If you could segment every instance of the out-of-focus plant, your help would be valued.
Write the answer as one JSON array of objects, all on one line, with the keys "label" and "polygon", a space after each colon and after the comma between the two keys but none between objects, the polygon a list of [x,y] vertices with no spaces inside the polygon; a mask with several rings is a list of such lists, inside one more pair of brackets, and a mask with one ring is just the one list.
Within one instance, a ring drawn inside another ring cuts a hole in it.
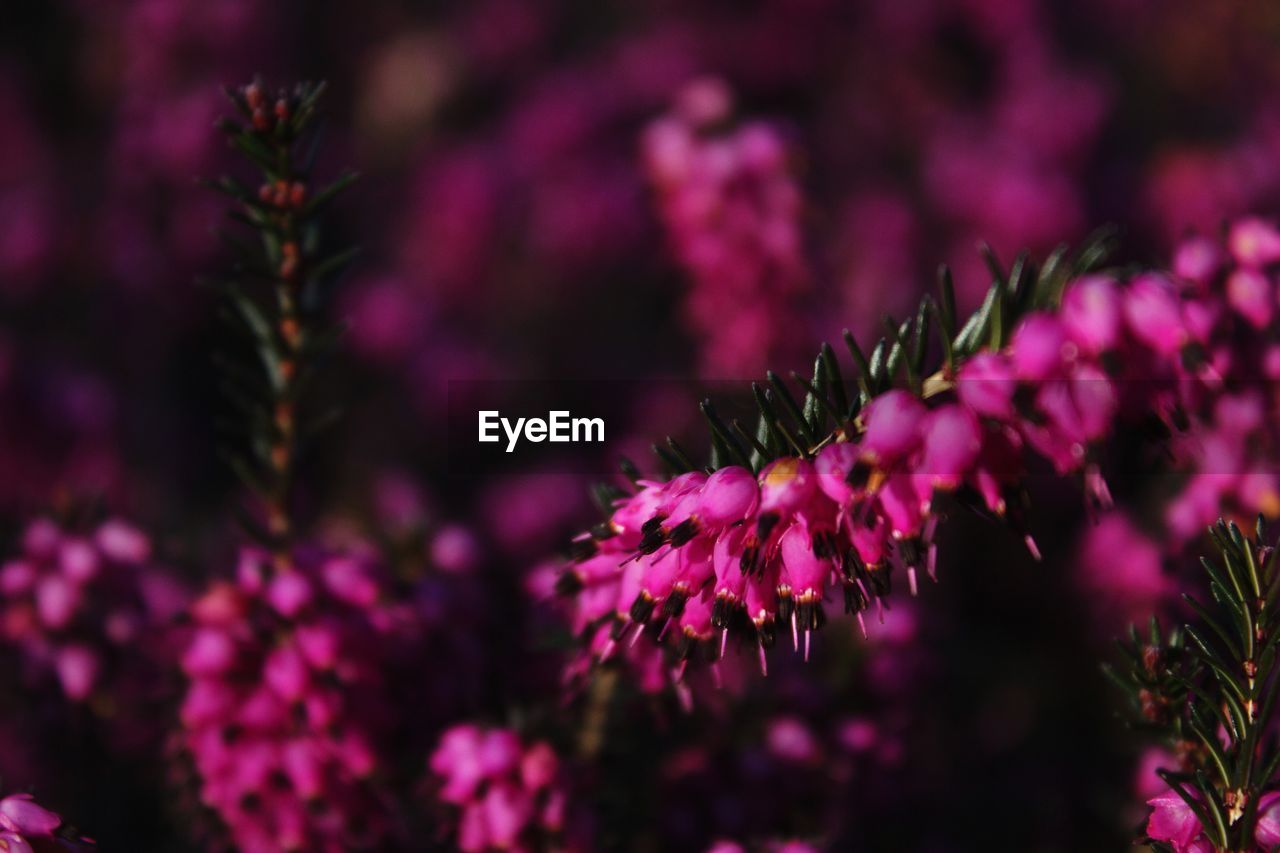
[{"label": "out-of-focus plant", "polygon": [[257,357],[258,369],[245,368],[233,355],[223,359],[227,391],[247,435],[247,453],[229,452],[234,467],[258,502],[243,518],[245,529],[263,545],[243,551],[233,582],[216,579],[190,609],[194,631],[180,663],[190,682],[181,709],[180,744],[199,802],[217,816],[228,841],[241,851],[350,850],[382,845],[393,829],[378,742],[387,722],[385,658],[396,645],[402,610],[388,593],[379,566],[365,555],[334,553],[308,545],[299,537],[290,498],[301,445],[321,421],[307,415],[301,401],[321,357],[335,338],[321,326],[323,286],[353,256],[350,250],[322,257],[316,215],[352,181],[348,175],[320,190],[313,183],[316,107],[324,86],[302,85],[272,94],[257,81],[229,95],[240,117],[220,125],[231,144],[260,172],[256,188],[225,177],[215,184],[236,202],[231,217],[248,228],[249,239],[226,235],[239,258],[232,279],[221,283],[237,323]]},{"label": "out-of-focus plant", "polygon": [[225,176],[211,184],[233,200],[232,220],[248,229],[248,239],[225,229],[220,233],[237,257],[232,277],[215,281],[233,309],[228,315],[256,355],[257,367],[247,367],[238,356],[220,354],[225,393],[240,414],[234,426],[248,435],[243,447],[224,450],[234,469],[257,500],[261,521],[251,515],[243,519],[250,533],[282,554],[293,534],[293,512],[289,503],[300,447],[333,413],[307,417],[301,397],[315,378],[318,362],[337,340],[336,330],[323,325],[324,288],[354,259],[354,248],[323,255],[317,216],[356,179],[348,172],[326,186],[317,186],[312,175],[319,142],[313,127],[324,85],[305,84],[272,94],[256,82],[229,94],[240,120],[224,119],[219,124],[230,144],[258,169],[257,186],[247,185]]},{"label": "out-of-focus plant", "polygon": [[1280,753],[1273,722],[1277,693],[1277,649],[1280,644],[1280,578],[1274,546],[1266,544],[1261,518],[1255,537],[1246,537],[1236,524],[1220,522],[1210,530],[1219,557],[1201,560],[1209,586],[1210,601],[1188,594],[1183,596],[1196,618],[1165,636],[1153,618],[1148,637],[1132,630],[1120,663],[1106,670],[1128,695],[1135,728],[1153,733],[1171,752],[1175,766],[1156,770],[1169,789],[1151,800],[1145,840],[1161,852],[1274,850],[1280,843],[1280,792],[1275,790]]}]

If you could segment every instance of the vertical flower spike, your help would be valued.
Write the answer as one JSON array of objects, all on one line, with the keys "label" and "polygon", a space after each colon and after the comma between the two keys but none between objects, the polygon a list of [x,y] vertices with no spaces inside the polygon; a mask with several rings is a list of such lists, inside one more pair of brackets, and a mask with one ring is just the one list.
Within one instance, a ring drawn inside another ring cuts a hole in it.
[{"label": "vertical flower spike", "polygon": [[[198,800],[221,818],[232,841],[246,849],[340,851],[378,843],[389,833],[387,798],[376,779],[378,734],[388,713],[381,674],[387,669],[377,650],[387,647],[385,603],[376,569],[346,557],[302,550],[291,555],[292,572],[268,580],[274,558],[262,550],[245,551],[235,584],[215,583],[192,608],[194,630],[181,662],[190,684],[181,708],[180,745],[199,780]],[[352,595],[353,576],[376,591],[371,600]]]},{"label": "vertical flower spike", "polygon": [[713,378],[749,376],[762,370],[771,359],[792,355],[786,318],[795,317],[798,325],[797,297],[809,289],[811,274],[804,250],[801,226],[802,198],[790,168],[788,146],[777,128],[762,122],[732,123],[732,95],[721,81],[700,80],[689,85],[670,112],[650,125],[642,140],[643,165],[657,193],[658,213],[677,261],[688,271],[692,289],[683,308],[688,327],[703,345],[700,358],[702,374]]},{"label": "vertical flower spike", "polygon": [[189,684],[181,706],[178,751],[192,778],[196,799],[219,819],[226,844],[255,853],[375,849],[390,843],[393,827],[383,783],[381,741],[390,713],[385,693],[390,651],[402,617],[376,567],[367,559],[298,545],[290,498],[300,430],[309,425],[300,385],[324,339],[314,299],[303,299],[345,263],[348,253],[320,259],[316,211],[350,182],[347,177],[324,189],[315,189],[306,153],[321,87],[305,85],[271,94],[255,82],[230,95],[240,118],[221,125],[229,140],[262,173],[259,191],[251,194],[229,178],[217,185],[237,203],[237,218],[257,232],[240,266],[262,272],[266,281],[228,283],[226,292],[266,369],[265,398],[241,388],[246,404],[252,407],[250,454],[236,456],[236,468],[258,497],[247,529],[262,545],[244,549],[234,581],[215,581],[191,609],[192,636],[181,663]]}]

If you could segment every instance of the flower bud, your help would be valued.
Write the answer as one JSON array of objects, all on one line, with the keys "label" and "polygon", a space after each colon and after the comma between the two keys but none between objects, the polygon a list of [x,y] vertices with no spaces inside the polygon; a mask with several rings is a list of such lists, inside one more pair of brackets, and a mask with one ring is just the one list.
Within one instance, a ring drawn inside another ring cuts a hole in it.
[{"label": "flower bud", "polygon": [[920,425],[928,409],[913,393],[896,388],[880,395],[867,404],[863,414],[865,432],[860,442],[861,451],[880,464],[888,464],[910,453],[918,445]]},{"label": "flower bud", "polygon": [[759,488],[755,476],[747,469],[737,466],[728,466],[715,471],[701,488],[697,510],[697,515],[704,525],[717,528],[740,521],[753,513],[759,500]]},{"label": "flower bud", "polygon": [[1063,324],[1057,317],[1045,312],[1034,312],[1024,317],[1014,332],[1009,347],[1010,357],[1015,374],[1020,380],[1041,381],[1060,375],[1065,361],[1073,354]]},{"label": "flower bud", "polygon": [[82,539],[68,538],[62,544],[59,550],[59,563],[61,570],[66,577],[77,584],[86,584],[97,574],[99,567],[99,555],[90,543]]},{"label": "flower bud", "polygon": [[1100,276],[1087,276],[1069,284],[1064,293],[1060,310],[1062,322],[1070,338],[1085,352],[1094,355],[1113,349],[1118,345],[1122,328],[1122,299],[1118,285],[1110,279]]},{"label": "flower bud", "polygon": [[270,652],[263,665],[263,681],[283,699],[290,702],[300,700],[306,692],[309,684],[309,676],[306,665],[299,652],[291,646],[281,646]]},{"label": "flower bud", "polygon": [[226,632],[217,628],[205,627],[197,630],[181,661],[182,668],[190,676],[210,676],[225,673],[234,665],[236,654],[236,647],[234,642]]},{"label": "flower bud", "polygon": [[1172,265],[1174,274],[1195,284],[1203,291],[1207,287],[1222,265],[1222,255],[1216,243],[1204,237],[1193,237],[1181,242],[1175,252]]},{"label": "flower bud", "polygon": [[1280,232],[1273,225],[1257,218],[1245,218],[1237,221],[1231,226],[1227,240],[1228,249],[1235,260],[1243,266],[1258,269],[1280,261]]},{"label": "flower bud", "polygon": [[979,422],[970,408],[960,405],[951,404],[942,406],[930,412],[923,423],[923,456],[916,470],[920,473],[926,475],[935,486],[948,489],[958,487],[965,473],[973,466],[981,447],[981,431]]},{"label": "flower bud", "polygon": [[1014,418],[1014,396],[1017,386],[1012,366],[1004,356],[995,353],[983,352],[975,355],[963,365],[957,375],[956,389],[959,399],[980,415],[1006,421]]},{"label": "flower bud", "polygon": [[30,794],[13,794],[0,801],[0,825],[11,831],[24,835],[38,837],[51,837],[53,833],[62,823],[61,819],[54,813],[38,805]]},{"label": "flower bud", "polygon": [[806,460],[796,457],[782,457],[768,464],[759,474],[760,492],[760,514],[790,514],[802,508],[813,494],[817,486],[815,473],[811,464]]},{"label": "flower bud", "polygon": [[38,584],[35,595],[38,615],[42,623],[47,627],[53,629],[62,629],[70,624],[80,603],[80,593],[76,587],[61,575],[47,575]]},{"label": "flower bud", "polygon": [[1265,328],[1271,321],[1273,315],[1275,299],[1272,284],[1263,273],[1254,268],[1242,267],[1235,270],[1228,276],[1226,284],[1228,303],[1254,327],[1260,329]]},{"label": "flower bud", "polygon": [[58,650],[55,661],[55,668],[58,678],[67,697],[73,701],[83,701],[92,693],[99,676],[101,665],[100,657],[90,648],[81,644],[73,644]]},{"label": "flower bud", "polygon": [[1127,325],[1135,336],[1162,356],[1168,357],[1177,353],[1186,342],[1187,334],[1183,323],[1182,312],[1177,293],[1168,279],[1156,274],[1145,274],[1133,280],[1125,291],[1124,314]]},{"label": "flower bud", "polygon": [[313,597],[313,591],[310,582],[297,571],[290,571],[277,574],[268,583],[266,595],[268,601],[276,611],[287,618],[294,618],[306,607]]}]

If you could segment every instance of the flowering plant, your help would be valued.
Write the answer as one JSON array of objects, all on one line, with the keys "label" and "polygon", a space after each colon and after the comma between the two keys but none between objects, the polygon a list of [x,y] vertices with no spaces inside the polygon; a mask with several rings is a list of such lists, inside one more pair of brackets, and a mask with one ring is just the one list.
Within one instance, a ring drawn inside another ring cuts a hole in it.
[{"label": "flowering plant", "polygon": [[[12,10],[0,56],[0,691],[0,851],[61,849],[90,844],[46,805],[91,828],[105,849],[243,851],[542,850],[1111,849],[1127,838],[1166,852],[1280,850],[1275,654],[1280,435],[1280,231],[1262,213],[1280,210],[1272,14],[1248,4],[1171,0],[1148,27],[1149,4],[872,0],[853,13],[828,0],[646,6],[493,0],[431,6],[142,1],[115,7],[69,2]],[[471,441],[483,392],[513,382],[541,397],[550,376],[583,390],[602,440],[566,448],[549,399],[502,423],[511,439],[497,455]],[[238,86],[220,103],[216,85],[266,61],[273,73],[321,65],[335,85]],[[1154,615],[1109,668],[1135,737],[1112,719],[1118,699],[1095,665],[1098,639]],[[578,473],[636,451],[656,431],[659,457],[588,491]],[[706,387],[763,373],[740,402]],[[197,289],[179,283],[207,269],[224,270]]]}]

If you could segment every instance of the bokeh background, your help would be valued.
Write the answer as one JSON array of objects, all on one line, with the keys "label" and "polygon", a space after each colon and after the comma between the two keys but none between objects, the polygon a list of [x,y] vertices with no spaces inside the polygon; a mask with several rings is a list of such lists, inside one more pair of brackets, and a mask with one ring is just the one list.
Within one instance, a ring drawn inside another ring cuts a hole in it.
[{"label": "bokeh background", "polygon": [[[975,306],[988,281],[975,245],[984,239],[1007,264],[1022,247],[1042,255],[1109,222],[1121,226],[1123,261],[1159,262],[1188,229],[1213,233],[1228,216],[1280,210],[1280,7],[1232,0],[761,0],[757,2],[249,2],[241,0],[7,2],[0,11],[0,514],[13,542],[31,514],[105,506],[147,527],[173,576],[192,586],[229,570],[238,540],[231,509],[239,488],[215,453],[228,412],[211,359],[225,336],[215,292],[197,283],[228,264],[216,235],[225,202],[195,180],[238,168],[211,123],[226,108],[220,88],[262,74],[267,81],[328,80],[323,175],[352,165],[363,177],[329,219],[331,241],[363,248],[331,309],[350,329],[321,391],[346,413],[309,453],[302,499],[309,527],[330,542],[369,537],[387,545],[433,621],[422,669],[416,762],[446,722],[555,716],[562,628],[545,596],[545,575],[572,531],[595,519],[585,478],[548,465],[475,466],[445,428],[452,380],[621,379],[738,379],[797,366],[843,328],[876,335],[882,314],[907,312],[944,261],[954,267],[962,308]],[[1142,818],[1133,751],[1097,666],[1119,626],[1154,609],[1168,590],[1158,553],[1126,522],[1089,530],[1075,490],[1036,483],[1033,521],[1047,559],[1037,566],[1005,532],[970,520],[949,530],[940,584],[896,617],[901,627],[870,646],[833,630],[817,660],[697,701],[688,713],[670,695],[620,696],[586,767],[583,801],[600,848],[702,850],[715,838],[823,837],[835,850],[1124,850]],[[139,746],[133,759],[102,747],[84,713],[64,708],[13,673],[0,699],[0,767],[6,786],[32,788],[112,849],[183,849],[188,817],[164,804],[167,775]],[[637,448],[666,432],[695,436],[696,399],[665,380],[609,425]],[[1113,487],[1137,519],[1144,514],[1139,462]],[[424,805],[423,848],[449,844]],[[1107,570],[1119,553],[1131,573]]]}]

